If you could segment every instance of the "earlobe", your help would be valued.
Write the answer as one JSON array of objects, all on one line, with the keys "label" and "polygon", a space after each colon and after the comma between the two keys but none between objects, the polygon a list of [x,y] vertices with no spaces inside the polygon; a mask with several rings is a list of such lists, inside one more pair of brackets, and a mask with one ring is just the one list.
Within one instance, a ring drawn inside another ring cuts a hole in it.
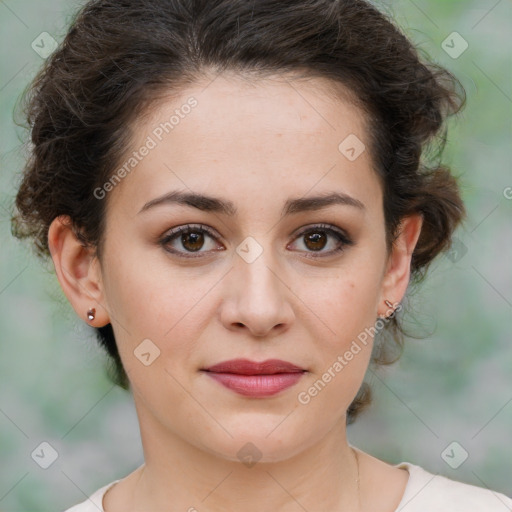
[{"label": "earlobe", "polygon": [[76,237],[69,216],[59,216],[53,220],[48,233],[48,244],[58,279],[62,289],[78,316],[94,327],[102,327],[110,322],[108,311],[104,295],[99,264],[92,248],[86,246]]},{"label": "earlobe", "polygon": [[379,303],[379,310],[383,297],[396,304],[401,301],[407,289],[410,278],[410,268],[412,256],[421,232],[423,218],[421,214],[416,214],[403,218],[399,228],[399,233],[393,245],[391,253],[387,261],[385,274],[382,281],[381,294],[381,299]]}]

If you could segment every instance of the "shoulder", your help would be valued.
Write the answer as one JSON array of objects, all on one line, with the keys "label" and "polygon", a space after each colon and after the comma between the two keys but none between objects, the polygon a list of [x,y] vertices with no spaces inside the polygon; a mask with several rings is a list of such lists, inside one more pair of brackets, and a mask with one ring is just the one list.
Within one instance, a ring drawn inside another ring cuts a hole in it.
[{"label": "shoulder", "polygon": [[500,493],[491,490],[452,480],[440,475],[430,473],[419,466],[406,462],[402,462],[395,467],[407,469],[410,476],[404,495],[395,512],[478,512],[485,510],[487,512],[512,512],[512,499]]},{"label": "shoulder", "polygon": [[86,500],[68,509],[63,512],[104,512],[103,505],[103,498],[106,492],[115,484],[120,480],[116,480],[103,487],[99,489],[95,492]]}]

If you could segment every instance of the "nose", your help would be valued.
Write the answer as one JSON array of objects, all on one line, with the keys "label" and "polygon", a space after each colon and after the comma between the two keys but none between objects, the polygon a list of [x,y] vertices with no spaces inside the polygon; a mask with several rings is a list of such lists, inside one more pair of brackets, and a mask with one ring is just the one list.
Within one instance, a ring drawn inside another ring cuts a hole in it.
[{"label": "nose", "polygon": [[282,333],[290,327],[294,318],[294,313],[290,301],[293,294],[290,289],[283,271],[276,263],[274,259],[266,256],[271,250],[265,250],[256,260],[249,263],[236,254],[234,258],[234,267],[228,275],[226,284],[227,294],[222,306],[220,317],[225,327],[230,330],[247,331],[252,335],[259,338],[272,336]]}]

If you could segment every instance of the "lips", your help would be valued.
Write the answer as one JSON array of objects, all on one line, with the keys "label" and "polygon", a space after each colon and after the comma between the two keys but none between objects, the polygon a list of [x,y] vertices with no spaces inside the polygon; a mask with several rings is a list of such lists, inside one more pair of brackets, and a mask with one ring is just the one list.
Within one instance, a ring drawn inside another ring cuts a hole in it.
[{"label": "lips", "polygon": [[292,386],[298,382],[306,371],[304,369],[285,361],[274,359],[258,362],[252,361],[245,359],[235,359],[216,364],[204,370],[207,375],[225,387],[239,394],[250,397],[267,397],[278,393]]},{"label": "lips", "polygon": [[221,373],[230,373],[242,375],[270,375],[280,373],[291,373],[302,372],[306,370],[286,361],[275,359],[271,359],[260,362],[251,361],[247,359],[235,359],[223,362],[222,362],[207,368],[206,371]]}]

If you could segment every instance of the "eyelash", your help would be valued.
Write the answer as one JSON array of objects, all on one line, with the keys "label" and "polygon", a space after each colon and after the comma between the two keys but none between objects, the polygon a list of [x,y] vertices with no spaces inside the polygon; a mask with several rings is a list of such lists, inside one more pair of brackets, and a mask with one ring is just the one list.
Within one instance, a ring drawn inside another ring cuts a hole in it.
[{"label": "eyelash", "polygon": [[[321,255],[317,256],[314,251],[309,251],[307,257],[314,258],[318,258],[330,256],[342,252],[345,248],[355,243],[342,231],[327,224],[317,224],[309,227],[298,233],[295,237],[295,240],[309,233],[321,232],[328,233],[335,237],[341,245],[337,248]],[[183,256],[188,253],[168,248],[169,243],[184,233],[201,232],[208,234],[213,239],[217,239],[216,234],[207,226],[199,224],[194,226],[190,224],[177,227],[170,231],[161,239],[159,243],[166,251],[184,258],[194,258],[203,257],[200,255],[207,251],[197,251],[197,255],[191,256],[192,255]],[[190,252],[187,254],[195,254]]]}]

